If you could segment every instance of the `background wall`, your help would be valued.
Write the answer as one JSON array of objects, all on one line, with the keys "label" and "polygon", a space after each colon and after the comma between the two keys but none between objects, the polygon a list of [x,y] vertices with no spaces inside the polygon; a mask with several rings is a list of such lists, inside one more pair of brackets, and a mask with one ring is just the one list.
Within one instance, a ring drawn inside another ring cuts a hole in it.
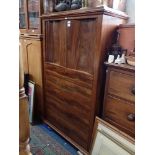
[{"label": "background wall", "polygon": [[127,0],[126,7],[126,12],[129,16],[128,24],[129,23],[135,23],[135,0]]}]

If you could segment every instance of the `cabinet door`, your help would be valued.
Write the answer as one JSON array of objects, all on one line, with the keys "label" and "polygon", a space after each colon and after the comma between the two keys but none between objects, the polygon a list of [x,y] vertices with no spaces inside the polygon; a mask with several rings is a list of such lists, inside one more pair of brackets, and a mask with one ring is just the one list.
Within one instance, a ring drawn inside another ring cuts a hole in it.
[{"label": "cabinet door", "polygon": [[26,29],[26,5],[25,0],[19,0],[19,28],[22,29]]},{"label": "cabinet door", "polygon": [[36,34],[40,33],[40,22],[39,15],[40,17],[41,8],[40,6],[42,2],[39,1],[41,0],[20,0],[19,3],[19,19],[20,17],[19,24],[20,32],[23,33]]},{"label": "cabinet door", "polygon": [[28,65],[30,80],[34,81],[35,83],[35,113],[38,117],[42,116],[43,112],[43,109],[42,92],[43,94],[42,89],[43,89],[42,86],[42,61],[41,54],[42,56],[41,51],[41,41],[37,40],[27,40],[27,44],[28,60]]},{"label": "cabinet door", "polygon": [[39,28],[40,21],[39,20],[39,10],[40,6],[39,8],[40,3],[39,5],[39,0],[28,0],[28,29],[32,32],[34,32],[38,30]]},{"label": "cabinet door", "polygon": [[24,73],[28,73],[31,80],[35,82],[35,102],[34,100],[35,108],[35,114],[37,115],[41,115],[43,113],[42,100],[42,69],[41,46],[41,41],[33,39],[28,39],[24,38],[26,39],[20,39],[21,47],[22,52]]},{"label": "cabinet door", "polygon": [[31,80],[35,81],[35,83],[40,85],[42,83],[41,80],[42,79],[41,68],[42,67],[41,64],[41,41],[35,40],[26,40],[26,49],[28,60],[28,70],[30,71],[28,71],[31,77]]},{"label": "cabinet door", "polygon": [[45,97],[45,119],[53,125],[62,133],[77,144],[82,147],[88,150],[89,146],[91,132],[92,128],[91,123],[93,119],[94,103],[92,103],[92,96],[94,68],[95,63],[96,39],[96,35],[97,27],[96,29],[97,18],[88,18],[84,19],[59,20],[45,21],[45,53],[44,62]]}]

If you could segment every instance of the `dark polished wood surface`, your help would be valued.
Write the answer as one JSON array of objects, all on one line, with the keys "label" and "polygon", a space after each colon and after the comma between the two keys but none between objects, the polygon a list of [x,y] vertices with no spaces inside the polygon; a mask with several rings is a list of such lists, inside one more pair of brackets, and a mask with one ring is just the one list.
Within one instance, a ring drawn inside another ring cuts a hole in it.
[{"label": "dark polished wood surface", "polygon": [[124,132],[128,134],[133,137],[135,136],[135,68],[126,64],[120,64],[122,65],[105,63],[108,67],[107,70],[106,83],[104,99],[103,104],[103,111],[102,118],[108,122],[115,126]]},{"label": "dark polished wood surface", "polygon": [[105,77],[103,68],[103,64],[105,57],[107,48],[111,45],[111,37],[116,27],[120,24],[125,22],[125,19],[108,15],[105,15],[103,10],[95,9],[88,10],[68,11],[66,12],[54,13],[49,16],[43,16],[43,38],[44,84],[44,121],[47,122],[62,135],[68,139],[71,143],[77,147],[84,153],[88,153],[90,145],[91,139],[95,116],[99,114],[99,109],[101,101],[101,92],[102,84],[100,79]]},{"label": "dark polished wood surface", "polygon": [[111,94],[124,99],[128,100],[132,102],[134,102],[135,98],[134,93],[133,95],[132,91],[135,86],[134,77],[134,73],[128,72],[118,72],[118,70],[112,69],[114,70],[110,70],[109,79],[108,90],[107,90],[109,94]]},{"label": "dark polished wood surface", "polygon": [[124,100],[122,100],[113,96],[108,95],[106,100],[105,113],[105,120],[113,124],[117,127],[131,136],[134,137],[135,125],[135,120],[129,120],[128,118],[130,114],[135,114],[135,105],[132,103],[128,102]]}]

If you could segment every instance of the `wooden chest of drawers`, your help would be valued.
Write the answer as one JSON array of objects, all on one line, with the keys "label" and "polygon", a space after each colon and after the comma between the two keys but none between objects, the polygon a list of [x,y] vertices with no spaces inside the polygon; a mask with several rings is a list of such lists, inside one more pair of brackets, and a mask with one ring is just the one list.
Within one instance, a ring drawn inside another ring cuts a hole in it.
[{"label": "wooden chest of drawers", "polygon": [[102,118],[126,133],[133,137],[135,136],[135,72],[134,67],[125,64],[123,65],[110,64],[106,63],[107,67],[106,83],[104,99],[103,104],[103,111]]}]

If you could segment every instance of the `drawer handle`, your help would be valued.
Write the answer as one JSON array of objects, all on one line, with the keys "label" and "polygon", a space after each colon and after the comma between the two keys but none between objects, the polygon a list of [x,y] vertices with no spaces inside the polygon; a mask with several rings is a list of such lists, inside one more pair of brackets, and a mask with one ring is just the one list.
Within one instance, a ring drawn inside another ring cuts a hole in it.
[{"label": "drawer handle", "polygon": [[129,114],[127,117],[128,120],[130,121],[134,121],[135,119],[135,114],[131,113],[133,114]]},{"label": "drawer handle", "polygon": [[135,87],[133,87],[131,91],[132,94],[135,95]]}]

